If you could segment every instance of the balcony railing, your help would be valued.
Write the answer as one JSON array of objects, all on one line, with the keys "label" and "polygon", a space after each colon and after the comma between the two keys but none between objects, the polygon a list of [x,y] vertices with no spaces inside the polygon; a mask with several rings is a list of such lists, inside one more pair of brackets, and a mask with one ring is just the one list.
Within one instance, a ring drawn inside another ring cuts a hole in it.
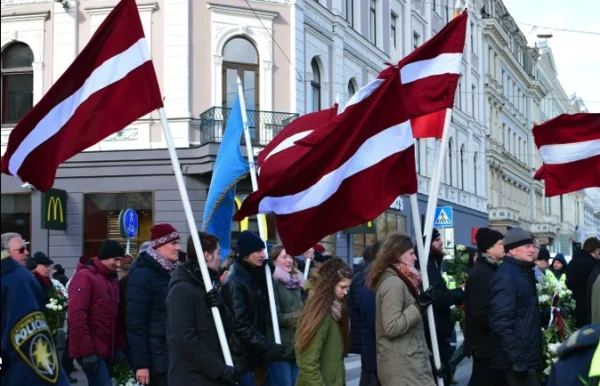
[{"label": "balcony railing", "polygon": [[[292,113],[252,110],[247,110],[248,121],[252,144],[259,146],[266,146],[285,126],[298,117],[298,114]],[[213,107],[200,115],[200,143],[221,142],[226,125],[231,112],[231,108]],[[245,144],[244,138],[242,136],[242,143]]]}]

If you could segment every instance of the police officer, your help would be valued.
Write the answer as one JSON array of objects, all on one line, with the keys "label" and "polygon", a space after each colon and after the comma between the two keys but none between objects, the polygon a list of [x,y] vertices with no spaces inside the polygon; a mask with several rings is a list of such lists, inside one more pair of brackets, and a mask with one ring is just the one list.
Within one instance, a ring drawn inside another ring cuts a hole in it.
[{"label": "police officer", "polygon": [[2,298],[1,317],[1,332],[2,366],[1,385],[51,385],[66,386],[70,384],[65,374],[60,367],[60,363],[48,325],[43,312],[43,296],[40,286],[26,268],[10,257],[9,252],[3,249],[1,253],[1,294]]},{"label": "police officer", "polygon": [[600,378],[600,346],[598,343],[600,339],[600,323],[588,325],[583,327],[570,336],[558,349],[559,360],[554,364],[547,382],[546,386],[586,385],[591,386],[598,386]]}]

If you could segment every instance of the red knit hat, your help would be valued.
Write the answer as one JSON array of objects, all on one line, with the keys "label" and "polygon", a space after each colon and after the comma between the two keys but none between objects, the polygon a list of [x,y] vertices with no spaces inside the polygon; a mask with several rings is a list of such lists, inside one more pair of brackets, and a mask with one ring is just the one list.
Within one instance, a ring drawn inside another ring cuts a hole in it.
[{"label": "red knit hat", "polygon": [[175,240],[179,240],[180,236],[176,229],[171,225],[166,223],[154,225],[151,229],[151,248],[155,249],[160,247]]},{"label": "red knit hat", "polygon": [[323,245],[321,244],[316,244],[313,249],[316,251],[317,251],[323,254],[324,252],[325,254],[325,249]]}]

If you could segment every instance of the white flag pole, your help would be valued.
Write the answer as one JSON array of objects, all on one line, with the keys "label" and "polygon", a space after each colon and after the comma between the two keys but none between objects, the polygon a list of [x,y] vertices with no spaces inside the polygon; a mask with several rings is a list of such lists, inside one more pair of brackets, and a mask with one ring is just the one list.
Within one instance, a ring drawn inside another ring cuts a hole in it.
[{"label": "white flag pole", "polygon": [[305,262],[304,277],[305,280],[308,280],[308,276],[310,268],[310,266],[312,259],[310,258],[305,258]]},{"label": "white flag pole", "polygon": [[[253,191],[257,191],[258,187],[257,180],[257,176],[249,129],[242,83],[240,78],[238,76],[237,81],[238,95],[241,109],[244,133],[250,174]],[[273,288],[272,273],[269,264],[265,264],[265,270],[267,285],[270,307],[271,316],[274,333],[275,343],[281,344],[280,332]],[[264,225],[265,223],[264,214],[257,214],[257,221],[259,230],[259,234],[265,243],[265,248],[266,250],[267,233]]]},{"label": "white flag pole", "polygon": [[[418,208],[417,194],[411,194],[410,197],[411,211],[413,219],[413,225],[415,232],[416,243],[423,284],[423,289],[426,290],[429,288],[429,281],[427,269],[428,259],[428,255],[425,254],[421,225],[420,214]],[[433,309],[430,305],[427,309],[427,317],[433,352],[434,362],[437,369],[441,368],[441,360],[436,332],[435,321],[433,311]],[[444,386],[442,377],[437,379],[439,386]]]},{"label": "white flag pole", "polygon": [[[174,144],[169,127],[167,117],[163,106],[158,111],[174,172],[188,225],[196,252],[205,288],[207,292],[213,288],[201,243],[199,238],[198,231],[183,177],[180,164],[177,156]],[[220,344],[225,362],[228,366],[233,366],[233,362],[222,320],[218,308],[212,307],[211,309],[215,323]]]}]

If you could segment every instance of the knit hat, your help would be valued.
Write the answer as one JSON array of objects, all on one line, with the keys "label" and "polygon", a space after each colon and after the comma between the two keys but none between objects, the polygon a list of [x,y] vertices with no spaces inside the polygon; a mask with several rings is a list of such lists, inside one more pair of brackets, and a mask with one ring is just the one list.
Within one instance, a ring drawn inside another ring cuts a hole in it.
[{"label": "knit hat", "polygon": [[37,264],[38,265],[43,265],[48,266],[54,264],[54,263],[47,255],[42,252],[39,251],[34,253],[33,258]]},{"label": "knit hat", "polygon": [[538,261],[547,261],[547,263],[550,259],[550,253],[548,249],[544,247],[541,247],[537,258]]},{"label": "knit hat", "polygon": [[320,244],[316,244],[313,249],[316,251],[320,252],[321,254],[325,253],[325,249],[323,245],[319,243]]},{"label": "knit hat", "polygon": [[[432,243],[437,240],[437,239],[441,237],[441,235],[439,231],[435,228],[433,228],[432,236],[431,240],[431,244]],[[423,240],[425,243],[425,236],[423,236]]]},{"label": "knit hat", "polygon": [[240,233],[238,237],[237,244],[237,248],[238,256],[241,260],[246,257],[255,252],[260,251],[265,249],[265,244],[263,240],[255,233],[251,231],[247,230]]},{"label": "knit hat", "polygon": [[53,268],[56,272],[57,273],[61,274],[65,274],[65,270],[62,266],[61,264],[55,264],[53,267]]},{"label": "knit hat", "polygon": [[506,252],[524,245],[533,244],[533,240],[532,235],[520,228],[513,228],[507,232],[504,237],[503,241],[504,247]]},{"label": "knit hat", "polygon": [[35,270],[38,264],[36,260],[32,257],[28,257],[25,261],[25,266],[27,269],[27,270],[31,271]]},{"label": "knit hat", "polygon": [[171,225],[167,223],[163,223],[154,225],[151,229],[151,247],[154,249],[158,248],[175,240],[179,240],[180,236],[176,229]]},{"label": "knit hat", "polygon": [[498,241],[503,239],[504,237],[501,232],[488,228],[479,228],[476,233],[475,237],[477,245],[478,250],[484,253],[489,249],[495,245]]},{"label": "knit hat", "polygon": [[123,247],[117,241],[113,240],[104,240],[99,249],[97,258],[100,260],[106,260],[112,258],[123,258],[125,255],[125,251]]}]

